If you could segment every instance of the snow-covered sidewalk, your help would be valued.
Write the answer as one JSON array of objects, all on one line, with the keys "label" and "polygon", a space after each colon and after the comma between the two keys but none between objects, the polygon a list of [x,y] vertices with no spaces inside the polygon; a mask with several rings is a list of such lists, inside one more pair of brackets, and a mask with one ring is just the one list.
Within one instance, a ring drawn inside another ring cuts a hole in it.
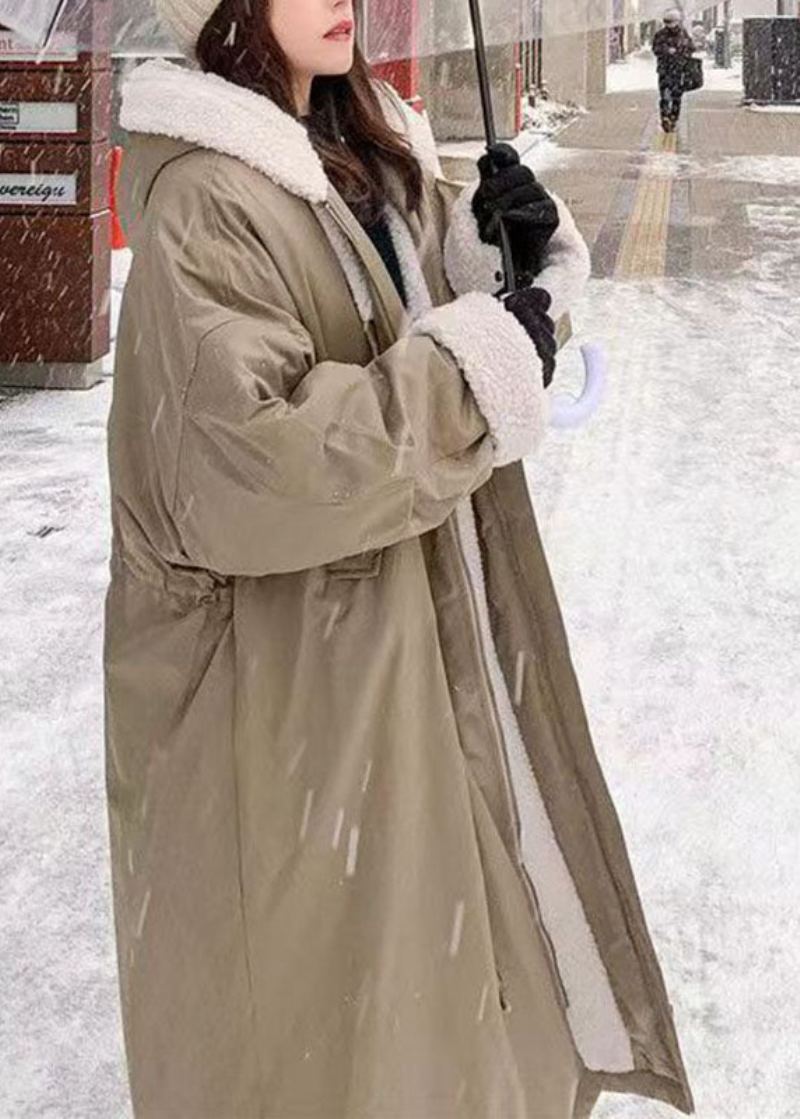
[{"label": "snow-covered sidewalk", "polygon": [[118,1119],[129,1114],[123,1069],[111,918],[102,746],[101,629],[108,545],[105,425],[112,387],[107,381],[84,393],[41,392],[11,397],[0,408],[0,759],[0,1104],[2,1119]]},{"label": "snow-covered sidewalk", "polygon": [[[800,677],[800,453],[800,339],[790,325],[800,317],[797,279],[788,299],[779,286],[744,278],[738,281],[594,281],[576,317],[581,335],[607,341],[613,375],[602,414],[583,431],[551,438],[542,455],[528,464],[529,485],[539,514],[596,742],[623,821],[676,1014],[700,1119],[795,1119],[800,1068],[795,1031],[800,1012],[800,826],[797,815],[800,763],[798,684]],[[596,1119],[668,1119],[669,1107],[606,1095],[596,1109]],[[561,363],[561,383],[579,383],[577,359]],[[765,258],[778,249],[764,241]]]}]

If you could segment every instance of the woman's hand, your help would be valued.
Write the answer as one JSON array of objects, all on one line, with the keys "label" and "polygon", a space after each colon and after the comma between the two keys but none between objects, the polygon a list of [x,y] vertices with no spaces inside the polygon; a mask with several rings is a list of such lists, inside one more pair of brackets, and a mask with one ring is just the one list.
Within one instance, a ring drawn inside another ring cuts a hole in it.
[{"label": "woman's hand", "polygon": [[541,288],[527,287],[514,292],[498,296],[507,311],[513,314],[524,328],[536,348],[543,370],[545,388],[549,387],[553,379],[555,370],[557,346],[555,325],[548,313],[552,300],[548,292]]},{"label": "woman's hand", "polygon": [[546,247],[559,225],[558,210],[552,198],[536,179],[530,168],[523,166],[515,149],[507,143],[496,143],[477,161],[481,181],[473,197],[472,205],[481,241],[500,247],[500,220],[504,220],[508,229],[519,286],[531,283],[534,276],[540,272]]}]

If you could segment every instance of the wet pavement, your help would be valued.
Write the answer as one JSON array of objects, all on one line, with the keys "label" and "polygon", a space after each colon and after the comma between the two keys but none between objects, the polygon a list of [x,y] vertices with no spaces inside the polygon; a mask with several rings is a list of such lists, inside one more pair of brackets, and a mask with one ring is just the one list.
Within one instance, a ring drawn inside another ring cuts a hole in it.
[{"label": "wet pavement", "polygon": [[742,106],[740,93],[711,90],[687,95],[677,133],[666,135],[660,130],[654,72],[652,89],[609,94],[601,106],[562,132],[556,140],[564,158],[559,168],[548,168],[544,180],[568,200],[585,235],[593,244],[594,274],[599,277],[639,278],[661,276],[721,279],[742,276],[760,247],[766,226],[782,222],[788,229],[797,221],[800,180],[800,116],[793,112],[762,112]]}]

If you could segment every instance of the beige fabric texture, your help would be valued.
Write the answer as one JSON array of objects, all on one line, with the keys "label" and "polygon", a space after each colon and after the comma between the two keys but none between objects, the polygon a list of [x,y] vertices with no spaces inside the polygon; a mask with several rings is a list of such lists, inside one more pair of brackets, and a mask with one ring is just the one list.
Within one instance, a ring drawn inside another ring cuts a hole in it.
[{"label": "beige fabric texture", "polygon": [[[107,785],[121,1001],[133,1105],[137,1119],[570,1119],[588,1114],[601,1088],[663,1100],[687,1114],[694,1108],[669,1002],[613,804],[595,753],[521,463],[497,467],[491,427],[453,353],[428,334],[404,334],[405,313],[365,233],[345,216],[332,188],[327,201],[367,279],[376,317],[365,323],[316,204],[246,162],[189,140],[137,133],[129,143],[121,192],[135,258],[122,307],[109,434],[113,543],[105,642]],[[550,876],[584,926],[597,962],[568,971],[574,926],[547,925],[546,882],[523,865],[520,819],[524,799],[509,767],[508,713],[498,699],[500,685],[510,694],[527,778],[544,810],[563,876]],[[452,302],[442,251],[458,188],[426,171],[420,214],[406,214],[401,186],[389,175],[391,200],[406,222],[433,307]],[[609,997],[586,1038],[575,1023],[576,985],[606,983]],[[593,1067],[588,1055],[598,1033],[620,1038],[607,1066]]]}]

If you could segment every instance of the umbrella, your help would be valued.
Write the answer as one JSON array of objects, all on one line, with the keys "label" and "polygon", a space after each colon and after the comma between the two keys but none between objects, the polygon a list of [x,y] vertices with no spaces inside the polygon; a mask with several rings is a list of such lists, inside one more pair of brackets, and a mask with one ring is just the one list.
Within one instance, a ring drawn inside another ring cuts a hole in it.
[{"label": "umbrella", "polygon": [[[479,85],[487,146],[487,151],[497,140],[491,89],[487,61],[480,0],[469,0],[470,15],[473,31]],[[505,291],[512,292],[516,291],[516,276],[509,236],[505,222],[501,219],[499,228],[505,285]]]},{"label": "umbrella", "polygon": [[[606,353],[600,344],[586,344],[581,348],[586,374],[584,389],[577,400],[567,394],[560,394],[552,401],[550,422],[553,427],[566,429],[580,426],[596,411],[602,397],[607,376],[608,365]],[[487,149],[496,142],[496,132],[481,13],[480,0],[469,0],[470,14],[473,31],[479,84]],[[499,226],[505,285],[506,291],[513,292],[516,288],[516,276],[508,231],[502,219]]]},{"label": "umbrella", "polygon": [[[607,357],[603,347],[596,343],[584,345],[581,349],[586,373],[585,385],[580,398],[576,400],[567,394],[560,394],[552,401],[550,422],[553,427],[566,429],[580,426],[596,411],[603,394],[608,368]],[[496,132],[490,83],[482,21],[480,0],[469,0],[470,15],[473,32],[481,102],[487,146],[487,151],[496,141]],[[502,219],[499,228],[501,243],[505,288],[509,292],[516,290],[516,276],[508,231]]]},{"label": "umbrella", "polygon": [[[469,23],[461,17],[460,5],[450,0],[445,11],[432,0],[382,0],[383,11],[381,20],[367,20],[364,35],[366,57],[373,64],[470,49],[474,51],[487,152],[497,140],[491,80],[487,56],[487,45],[496,46],[607,26],[608,6],[604,0],[536,0],[468,0]],[[566,394],[555,395],[551,407],[551,425],[557,428],[573,428],[585,423],[598,407],[603,395],[608,371],[607,357],[601,344],[594,343],[581,346],[586,381],[578,399]],[[517,281],[508,231],[502,220],[499,227],[505,293],[516,291]]]}]

